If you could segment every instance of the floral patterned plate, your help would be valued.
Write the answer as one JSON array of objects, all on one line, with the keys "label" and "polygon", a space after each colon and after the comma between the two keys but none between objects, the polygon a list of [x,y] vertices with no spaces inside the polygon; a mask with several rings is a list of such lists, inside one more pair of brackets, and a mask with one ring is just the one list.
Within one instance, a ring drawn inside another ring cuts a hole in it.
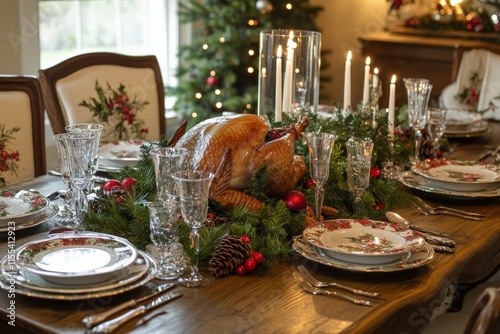
[{"label": "floral patterned plate", "polygon": [[50,282],[63,285],[90,285],[126,275],[137,256],[137,249],[125,239],[105,234],[79,234],[46,239],[28,243],[20,247],[15,254],[15,260],[23,275],[36,275]]},{"label": "floral patterned plate", "polygon": [[401,225],[387,222],[358,219],[336,219],[310,225],[303,230],[303,235],[309,243],[321,249],[326,255],[339,260],[352,263],[363,264],[382,264],[395,261],[401,258],[405,254],[421,247],[425,242],[424,238],[418,233]]},{"label": "floral patterned plate", "polygon": [[[35,290],[21,285],[16,285],[16,294],[39,298],[55,300],[86,300],[92,298],[100,298],[118,295],[144,285],[156,277],[158,269],[156,261],[147,254],[139,251],[139,256],[142,256],[147,259],[149,264],[147,273],[137,280],[122,286],[112,287],[106,290],[78,292],[69,293],[63,292],[52,292]],[[0,274],[0,287],[7,290],[11,289],[11,280],[2,274]],[[4,263],[8,261],[8,256],[5,256],[0,263]]]},{"label": "floral patterned plate", "polygon": [[392,272],[406,270],[420,267],[428,263],[433,257],[435,252],[431,246],[427,244],[411,252],[405,254],[401,257],[392,262],[381,264],[360,264],[347,262],[325,255],[323,251],[307,242],[303,236],[295,236],[293,242],[293,249],[307,259],[329,266],[340,269],[357,272]]},{"label": "floral patterned plate", "polygon": [[6,227],[9,222],[21,223],[32,218],[37,214],[48,208],[50,200],[36,192],[22,190],[20,191],[0,191],[0,227]]},{"label": "floral patterned plate", "polygon": [[469,192],[480,191],[500,185],[500,174],[497,166],[491,164],[479,163],[475,161],[443,160],[435,161],[427,159],[412,167],[412,171],[429,179],[432,184],[440,188],[455,191]]},{"label": "floral patterned plate", "polygon": [[129,270],[125,275],[92,285],[76,285],[64,286],[47,281],[37,275],[27,274],[23,275],[22,271],[18,269],[18,267],[7,262],[0,262],[0,271],[6,278],[15,280],[16,284],[33,290],[54,293],[85,293],[103,291],[131,284],[138,280],[146,274],[151,264],[147,257],[139,254]]},{"label": "floral patterned plate", "polygon": [[37,226],[48,221],[56,216],[59,212],[59,206],[55,203],[51,203],[47,209],[37,214],[31,218],[19,223],[8,224],[8,225],[4,227],[0,227],[0,232],[17,231]]},{"label": "floral patterned plate", "polygon": [[122,168],[127,166],[132,168],[140,159],[140,153],[141,155],[140,147],[147,142],[140,140],[129,141],[116,141],[104,143],[100,145],[99,150],[99,163],[105,168]]}]

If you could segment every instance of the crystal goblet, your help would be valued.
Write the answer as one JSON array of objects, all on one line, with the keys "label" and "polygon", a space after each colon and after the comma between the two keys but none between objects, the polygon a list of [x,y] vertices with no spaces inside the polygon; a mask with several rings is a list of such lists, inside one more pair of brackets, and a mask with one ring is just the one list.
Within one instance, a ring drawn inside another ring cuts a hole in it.
[{"label": "crystal goblet", "polygon": [[63,209],[61,211],[61,215],[63,212],[65,213],[61,219],[57,221],[56,225],[59,227],[70,228],[76,227],[74,218],[75,214],[74,209],[74,202],[72,185],[70,181],[69,170],[69,152],[67,151],[67,147],[64,137],[65,139],[66,134],[61,134],[54,135],[55,141],[59,159],[61,178],[65,185],[67,186],[67,190],[64,196],[64,200],[65,204]]},{"label": "crystal goblet", "polygon": [[[76,124],[71,124],[66,126],[65,129],[68,133],[88,133],[96,135],[96,140],[94,143],[95,147],[93,151],[94,153],[93,157],[91,164],[91,176],[95,175],[98,169],[99,165],[98,156],[99,158],[99,147],[100,137],[103,129],[103,125],[95,123],[78,123]],[[93,186],[93,182],[91,178],[91,182],[89,182],[88,191],[91,192]]]},{"label": "crystal goblet", "polygon": [[408,102],[408,108],[409,126],[414,130],[415,144],[415,151],[413,160],[413,163],[419,163],[420,145],[422,135],[420,130],[424,128],[426,121],[427,111],[430,94],[432,87],[428,79],[416,78],[404,78],[403,80],[407,90]]},{"label": "crystal goblet", "polygon": [[183,219],[192,229],[190,233],[190,245],[194,252],[195,257],[190,276],[180,278],[179,283],[188,287],[199,287],[211,284],[215,279],[211,276],[201,274],[198,267],[200,246],[200,237],[199,230],[204,224],[206,220],[208,211],[208,201],[209,189],[214,176],[213,173],[201,171],[178,171],[172,176],[176,183],[179,193],[180,203],[180,207]]},{"label": "crystal goblet", "polygon": [[446,109],[430,108],[428,114],[427,127],[426,127],[429,140],[432,142],[433,150],[433,156],[434,160],[438,158],[439,144],[439,140],[443,135],[445,131],[446,127]]},{"label": "crystal goblet", "polygon": [[332,152],[333,146],[337,138],[336,134],[326,133],[303,133],[308,145],[309,159],[310,175],[315,184],[315,199],[316,221],[321,223],[321,214],[324,198],[324,185],[328,179],[329,175],[331,154]]},{"label": "crystal goblet", "polygon": [[84,189],[86,189],[91,181],[92,173],[92,165],[97,147],[96,141],[98,141],[97,136],[92,133],[84,133],[76,132],[63,134],[68,156],[69,179],[75,192],[74,203],[75,201],[75,216],[77,227],[79,227],[83,221],[83,217],[86,199],[84,193]]},{"label": "crystal goblet", "polygon": [[347,154],[347,161],[348,165],[347,174],[347,179],[348,187],[354,198],[355,210],[358,212],[361,201],[361,197],[369,185],[370,170],[373,147],[373,143],[369,140],[358,140],[351,138],[346,142]]}]

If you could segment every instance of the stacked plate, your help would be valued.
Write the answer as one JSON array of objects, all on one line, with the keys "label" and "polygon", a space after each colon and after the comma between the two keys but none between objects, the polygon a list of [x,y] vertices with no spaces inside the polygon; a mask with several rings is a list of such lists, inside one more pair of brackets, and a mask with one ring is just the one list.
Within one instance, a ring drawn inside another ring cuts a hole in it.
[{"label": "stacked plate", "polygon": [[446,116],[446,126],[444,136],[452,138],[455,137],[475,137],[482,136],[490,132],[491,130],[487,122],[483,120],[481,114],[464,110],[458,110],[448,109]]},{"label": "stacked plate", "polygon": [[500,188],[500,172],[498,166],[474,161],[442,160],[437,161],[429,160],[425,160],[412,167],[412,172],[421,176],[427,180],[430,187],[447,190],[457,193],[463,193],[486,192]]},{"label": "stacked plate", "polygon": [[422,266],[432,259],[434,252],[432,248],[426,244],[422,236],[414,231],[401,225],[386,222],[358,219],[337,219],[311,225],[306,228],[301,236],[295,238],[293,246],[295,250],[308,259],[327,265],[346,270],[366,272],[387,272],[403,270]]},{"label": "stacked plate", "polygon": [[0,280],[0,286],[6,290],[14,281],[17,287],[16,292],[25,295],[49,299],[72,300],[95,298],[119,294],[143,285],[155,277],[157,272],[157,266],[155,260],[148,255],[139,251],[125,239],[106,234],[88,232],[87,233],[61,236],[27,243],[16,250],[14,258],[4,257],[0,262],[1,275]]},{"label": "stacked plate", "polygon": [[11,230],[20,230],[38,225],[49,220],[57,215],[58,211],[58,205],[53,203],[47,198],[36,192],[22,190],[18,191],[0,191],[0,232],[5,232]]},{"label": "stacked plate", "polygon": [[127,166],[130,167],[134,167],[136,163],[140,160],[140,156],[141,152],[140,147],[147,142],[140,140],[136,140],[134,141],[115,141],[102,143],[99,148],[99,169],[103,171],[111,171],[120,169]]}]

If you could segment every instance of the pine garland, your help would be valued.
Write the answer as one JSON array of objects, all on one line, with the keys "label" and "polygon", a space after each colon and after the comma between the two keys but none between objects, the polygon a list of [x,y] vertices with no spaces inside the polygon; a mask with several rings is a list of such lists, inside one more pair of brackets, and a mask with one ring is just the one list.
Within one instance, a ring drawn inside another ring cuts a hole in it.
[{"label": "pine garland", "polygon": [[[207,265],[213,251],[221,238],[227,234],[236,236],[247,235],[251,238],[251,247],[265,255],[265,265],[271,265],[277,261],[285,260],[289,255],[292,236],[300,234],[305,226],[306,212],[292,213],[281,199],[269,198],[262,192],[270,176],[264,168],[256,173],[251,187],[245,192],[264,201],[267,205],[259,211],[249,212],[246,208],[238,207],[231,210],[224,210],[215,203],[209,202],[209,211],[216,218],[214,224],[200,229],[201,239],[200,265]],[[158,142],[141,146],[141,159],[134,169],[128,167],[116,173],[112,173],[112,177],[120,180],[126,177],[134,177],[137,181],[134,191],[125,196],[123,203],[118,203],[115,198],[98,190],[94,206],[85,217],[85,229],[124,236],[140,249],[144,249],[150,243],[149,214],[146,204],[154,199],[156,190],[153,164],[149,152],[153,147],[165,147],[168,141],[164,137]],[[386,140],[387,136],[387,117],[383,111],[377,118],[377,125],[372,128],[372,115],[361,113],[352,113],[345,116],[339,113],[330,119],[321,117],[310,112],[305,112],[312,122],[307,131],[314,132],[335,132],[338,136],[331,159],[330,176],[325,186],[325,204],[339,210],[337,218],[354,217],[352,196],[348,191],[346,179],[346,160],[345,143],[351,136],[371,138],[375,144],[372,163],[377,166],[391,156]],[[361,216],[382,221],[386,210],[405,205],[409,202],[410,196],[400,191],[398,183],[394,181],[371,178],[368,191],[362,196],[362,208],[355,214]],[[314,205],[314,187],[309,189],[305,188],[305,183],[309,177],[308,171],[295,188],[305,194],[309,204]],[[180,240],[189,256],[193,257],[189,244],[189,227],[182,223],[179,230]],[[395,149],[394,154],[398,161],[406,162],[412,151],[407,145],[400,145],[401,149]],[[296,152],[304,157],[308,164],[307,143],[302,139],[296,142]],[[282,123],[271,123],[274,128],[296,121],[286,116]],[[394,141],[411,141],[402,135]],[[382,210],[375,208],[376,203],[384,203]]]}]

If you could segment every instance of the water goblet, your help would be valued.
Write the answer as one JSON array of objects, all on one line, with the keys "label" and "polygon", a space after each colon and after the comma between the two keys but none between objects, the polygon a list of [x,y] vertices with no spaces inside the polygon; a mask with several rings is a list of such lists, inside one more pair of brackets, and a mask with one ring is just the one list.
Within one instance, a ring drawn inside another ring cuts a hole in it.
[{"label": "water goblet", "polygon": [[156,278],[168,280],[178,278],[183,273],[185,265],[184,262],[184,253],[182,244],[178,240],[178,205],[174,202],[166,202],[154,201],[148,205],[150,220],[150,238],[156,248],[157,259],[159,264],[159,271]]},{"label": "water goblet", "polygon": [[432,86],[427,79],[415,78],[404,78],[403,80],[407,90],[408,102],[408,108],[409,126],[414,130],[415,144],[415,151],[413,161],[414,164],[419,162],[421,135],[421,129],[423,129],[426,123],[427,110],[431,89],[432,91]]},{"label": "water goblet", "polygon": [[[96,140],[94,144],[96,146],[94,149],[94,154],[93,159],[91,165],[92,170],[91,171],[91,176],[95,175],[98,169],[99,165],[98,159],[99,153],[99,147],[100,137],[103,129],[103,125],[95,123],[78,123],[76,124],[72,124],[65,126],[65,130],[70,133],[78,132],[83,133],[91,133],[96,135]],[[91,178],[91,182],[89,182],[88,191],[91,192],[93,186],[93,182]]]},{"label": "water goblet", "polygon": [[208,211],[208,201],[209,189],[214,176],[213,173],[201,171],[178,171],[172,176],[176,183],[177,188],[179,192],[180,202],[180,207],[183,219],[192,229],[190,233],[190,245],[194,252],[195,258],[191,267],[191,273],[189,277],[181,277],[178,282],[187,287],[199,287],[211,284],[215,279],[211,276],[203,275],[199,272],[198,263],[199,259],[200,241],[199,228],[201,228],[206,220]]},{"label": "water goblet", "polygon": [[373,147],[373,143],[369,140],[358,140],[351,138],[346,142],[347,154],[347,161],[348,165],[347,174],[347,179],[348,187],[354,198],[355,211],[359,210],[362,195],[369,186],[369,182],[371,162]]},{"label": "water goblet", "polygon": [[150,155],[153,161],[155,171],[157,192],[157,200],[162,202],[174,200],[174,201],[178,202],[178,197],[174,181],[172,178],[172,174],[178,171],[181,171],[185,169],[185,162],[189,152],[186,148],[167,148],[163,147],[150,150]]},{"label": "water goblet", "polygon": [[58,227],[71,228],[75,227],[74,212],[74,202],[72,185],[70,181],[69,170],[69,153],[67,150],[65,139],[66,134],[60,134],[54,135],[54,137],[58,154],[60,167],[61,178],[64,183],[67,187],[67,190],[65,194],[64,199],[65,204],[63,209],[60,211],[65,213],[64,215],[56,224]]},{"label": "water goblet", "polygon": [[68,133],[64,134],[64,141],[66,145],[68,156],[69,178],[75,193],[74,199],[75,205],[75,216],[77,227],[79,227],[83,221],[83,216],[85,205],[85,200],[84,191],[88,186],[91,180],[92,172],[92,165],[97,147],[96,142],[98,140],[96,134],[92,133],[74,132],[76,133]]},{"label": "water goblet", "polygon": [[430,108],[428,112],[427,129],[428,138],[432,142],[433,152],[433,157],[435,161],[438,157],[439,145],[439,140],[443,135],[445,131],[446,125],[446,109]]},{"label": "water goblet", "polygon": [[308,145],[309,157],[310,175],[315,184],[315,199],[316,221],[321,223],[321,214],[324,198],[324,185],[328,179],[329,175],[331,154],[332,152],[333,146],[337,138],[336,135],[328,133],[303,133]]}]

